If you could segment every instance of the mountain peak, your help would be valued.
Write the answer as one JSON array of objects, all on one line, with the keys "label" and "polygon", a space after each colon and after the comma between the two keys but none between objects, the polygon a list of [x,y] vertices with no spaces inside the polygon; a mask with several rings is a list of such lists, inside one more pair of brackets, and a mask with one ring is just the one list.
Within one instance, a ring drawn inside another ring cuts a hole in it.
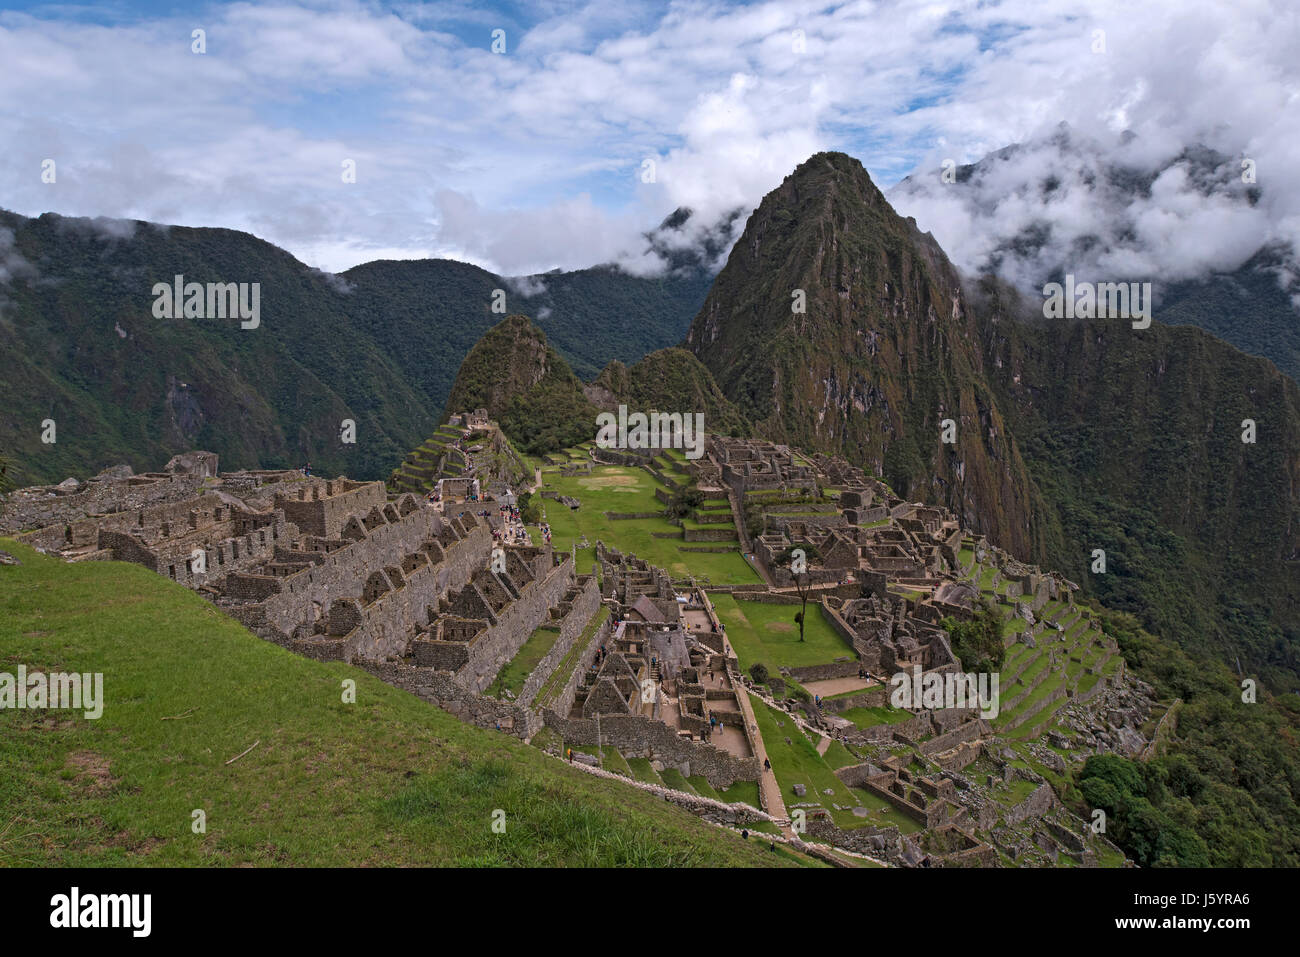
[{"label": "mountain peak", "polygon": [[523,452],[547,451],[585,440],[594,432],[596,411],[583,395],[582,384],[564,359],[548,344],[545,334],[526,315],[509,315],[488,330],[470,350],[461,365],[447,401],[444,416],[461,411],[485,408]]},{"label": "mountain peak", "polygon": [[[1034,533],[1022,520],[1032,491],[1017,449],[1002,427],[998,411],[982,398],[983,361],[979,329],[965,300],[960,277],[936,242],[894,211],[859,160],[837,151],[812,155],[768,194],[752,215],[688,333],[685,344],[713,374],[724,395],[770,440],[819,451],[836,452],[886,479],[899,493],[945,503],[971,525],[1015,549],[1028,550]],[[948,418],[961,422],[955,445],[939,444],[941,423]]]}]

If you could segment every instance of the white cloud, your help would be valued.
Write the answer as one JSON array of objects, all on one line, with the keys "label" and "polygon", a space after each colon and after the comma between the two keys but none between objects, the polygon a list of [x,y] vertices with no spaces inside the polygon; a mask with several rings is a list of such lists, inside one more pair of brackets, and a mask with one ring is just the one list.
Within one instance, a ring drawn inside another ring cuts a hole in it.
[{"label": "white cloud", "polygon": [[[1172,178],[1143,207],[1126,211],[1143,246],[1186,265],[1222,263],[1253,238],[1300,238],[1300,142],[1294,50],[1300,46],[1300,13],[1281,0],[1164,0],[1137,5],[1115,0],[907,2],[769,2],[738,6],[695,0],[646,7],[558,3],[534,8],[529,23],[458,0],[425,6],[326,0],[302,6],[276,1],[207,7],[200,16],[141,18],[105,25],[0,12],[0,141],[0,205],[23,212],[160,220],[250,230],[324,269],[339,270],[368,258],[447,255],[515,276],[615,260],[641,272],[663,267],[640,238],[676,206],[692,206],[701,224],[738,206],[751,207],[812,151],[837,147],[859,156],[883,186],[949,156],[961,162],[1045,133],[1062,120],[1111,151],[1121,126],[1140,134],[1123,155],[1153,170],[1193,141],[1258,159],[1262,196],[1253,214],[1218,199],[1200,201]],[[1010,169],[984,199],[994,209],[964,209],[942,193],[908,195],[907,207],[965,265],[989,253],[990,239],[969,232],[977,221],[1012,230],[1034,214],[1035,197],[1018,192]],[[1103,227],[1107,212],[1070,178],[1043,215],[1061,237]],[[1043,153],[1026,155],[1023,177],[1062,163]],[[508,54],[490,53],[490,30],[507,29]],[[190,53],[190,29],[207,30],[208,54]],[[39,181],[43,158],[58,160],[58,184]],[[1092,30],[1106,30],[1106,53],[1091,53]],[[656,158],[656,182],[640,182],[641,163]],[[340,181],[344,159],[357,162],[357,183]],[[804,31],[805,51],[795,52],[794,30]]]}]

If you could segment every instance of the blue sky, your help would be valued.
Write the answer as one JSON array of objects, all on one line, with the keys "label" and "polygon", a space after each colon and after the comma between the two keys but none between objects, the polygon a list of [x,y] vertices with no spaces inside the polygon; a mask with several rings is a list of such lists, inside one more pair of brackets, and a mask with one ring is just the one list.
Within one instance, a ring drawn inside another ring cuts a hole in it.
[{"label": "blue sky", "polygon": [[[640,236],[680,204],[693,207],[703,225],[735,207],[751,208],[800,162],[823,148],[857,155],[882,187],[951,158],[964,163],[1008,144],[1039,137],[1063,120],[1104,140],[1124,128],[1138,129],[1157,152],[1194,137],[1219,137],[1224,147],[1293,159],[1265,113],[1293,103],[1295,15],[1269,0],[1247,0],[1229,7],[1200,0],[1135,5],[1107,0],[983,0],[979,2],[846,2],[496,3],[379,3],[333,0],[185,4],[119,1],[99,4],[0,3],[0,206],[21,212],[132,218],[245,229],[283,246],[309,264],[336,271],[378,257],[451,256],[515,275],[617,260],[633,271],[654,271]],[[943,242],[956,221],[932,202],[917,207]],[[57,182],[43,182],[39,172],[48,158],[57,162]],[[191,52],[192,30],[206,30],[206,53]],[[355,161],[357,182],[342,183],[340,168]],[[505,53],[490,50],[496,29],[505,30]],[[1106,51],[1092,50],[1095,30],[1105,30]],[[646,159],[655,162],[655,182],[641,181]]]}]

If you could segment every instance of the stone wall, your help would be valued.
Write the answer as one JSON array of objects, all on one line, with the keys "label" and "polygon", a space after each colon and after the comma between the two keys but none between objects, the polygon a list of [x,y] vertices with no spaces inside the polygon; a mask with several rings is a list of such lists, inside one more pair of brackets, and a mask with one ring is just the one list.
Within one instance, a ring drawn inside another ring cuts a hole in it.
[{"label": "stone wall", "polygon": [[788,669],[789,676],[802,683],[848,677],[857,677],[861,666],[855,655],[851,660],[810,666],[793,667]]},{"label": "stone wall", "polygon": [[468,662],[457,673],[458,680],[468,688],[481,692],[492,683],[500,669],[514,657],[539,624],[549,622],[549,609],[561,601],[573,580],[573,559],[566,555],[562,562],[552,567],[546,575],[523,586],[517,599],[501,610],[495,623],[470,643]]},{"label": "stone wall", "polygon": [[968,721],[947,732],[938,735],[922,743],[920,749],[922,753],[928,756],[953,748],[961,744],[971,742],[991,733],[987,724],[981,718],[973,721]]},{"label": "stone wall", "polygon": [[595,576],[587,576],[581,583],[568,611],[561,619],[543,623],[559,627],[560,633],[547,654],[537,665],[526,680],[517,699],[521,703],[528,704],[559,664],[569,652],[601,605],[600,588]]},{"label": "stone wall", "polygon": [[636,781],[610,771],[585,764],[574,763],[574,766],[589,774],[619,781],[623,784],[654,794],[675,805],[683,808],[710,822],[733,826],[761,822],[769,822],[773,820],[768,814],[741,802],[729,804],[709,798],[650,783]]},{"label": "stone wall", "polygon": [[361,661],[357,665],[389,684],[402,689],[454,715],[461,720],[480,727],[506,732],[525,741],[543,727],[542,716],[515,703],[478,695],[458,684],[451,674],[426,668],[413,667],[403,662],[385,662]]},{"label": "stone wall", "polygon": [[887,685],[883,685],[848,696],[832,698],[823,698],[821,704],[822,710],[837,714],[853,708],[863,708],[882,707],[888,705],[891,697],[891,688]]},{"label": "stone wall", "polygon": [[1043,783],[1023,801],[1007,810],[1003,816],[1003,820],[1009,825],[1017,824],[1029,819],[1041,817],[1053,808],[1059,803],[1053,788],[1048,783]]},{"label": "stone wall", "polygon": [[676,768],[685,776],[703,774],[712,787],[726,789],[738,780],[758,781],[761,769],[757,757],[739,758],[709,743],[689,740],[678,736],[673,728],[655,719],[640,715],[604,715],[600,720],[563,718],[548,708],[545,712],[546,725],[556,730],[567,742],[584,745],[605,745],[615,747],[627,757],[643,757]]},{"label": "stone wall", "polygon": [[621,636],[624,625],[620,625],[617,633],[612,630],[612,617],[607,617],[593,635],[586,646],[579,654],[572,671],[568,677],[562,690],[547,707],[558,715],[567,716],[570,712],[583,677],[593,664],[597,653],[602,644],[610,642],[612,633],[615,641]]},{"label": "stone wall", "polygon": [[341,533],[344,525],[352,515],[365,515],[373,508],[383,509],[388,499],[382,482],[357,483],[338,478],[323,485],[318,484],[298,490],[296,494],[276,493],[274,505],[284,511],[287,520],[294,523],[306,534],[336,539]]},{"label": "stone wall", "polygon": [[67,525],[91,515],[100,515],[135,510],[150,506],[195,497],[204,480],[198,475],[150,473],[145,476],[134,476],[122,479],[89,481],[70,493],[48,486],[19,490],[10,494],[0,506],[0,533],[11,534],[25,530]]},{"label": "stone wall", "polygon": [[[336,599],[358,598],[370,573],[400,564],[407,556],[420,550],[424,542],[438,538],[446,524],[434,509],[420,507],[393,523],[378,524],[349,546],[326,553],[321,564],[282,579],[254,576],[230,575],[225,581],[225,596],[236,601],[218,601],[225,610],[263,638],[285,644],[302,623],[311,624],[325,615]],[[433,595],[434,605],[442,591],[463,588],[475,571],[487,566],[493,542],[486,526],[473,525],[464,537],[454,541],[445,531],[441,537],[447,539],[434,581],[421,583],[421,591]],[[257,604],[240,603],[238,599],[257,599]]]}]

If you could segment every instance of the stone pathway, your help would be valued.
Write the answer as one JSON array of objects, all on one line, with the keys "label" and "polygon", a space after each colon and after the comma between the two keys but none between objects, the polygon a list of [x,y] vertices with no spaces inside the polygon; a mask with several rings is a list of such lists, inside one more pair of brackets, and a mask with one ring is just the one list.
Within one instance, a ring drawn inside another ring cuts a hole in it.
[{"label": "stone pathway", "polygon": [[822,737],[820,741],[816,744],[816,749],[819,755],[824,756],[829,748],[832,741],[831,737]]}]

